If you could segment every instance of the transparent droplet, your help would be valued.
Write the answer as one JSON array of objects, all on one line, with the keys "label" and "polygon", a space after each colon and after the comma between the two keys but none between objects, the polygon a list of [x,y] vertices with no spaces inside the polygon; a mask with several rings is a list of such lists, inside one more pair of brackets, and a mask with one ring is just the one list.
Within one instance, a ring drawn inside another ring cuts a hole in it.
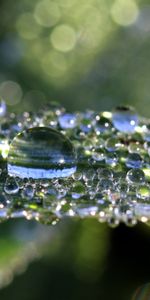
[{"label": "transparent droplet", "polygon": [[101,133],[106,133],[111,131],[113,126],[112,125],[112,124],[109,119],[105,117],[101,114],[99,115],[97,115],[96,118],[95,130],[98,135]]},{"label": "transparent droplet", "polygon": [[49,186],[46,192],[46,195],[50,195],[53,196],[54,199],[57,199],[58,195],[58,191],[56,187],[54,186]]},{"label": "transparent droplet", "polygon": [[110,227],[115,228],[119,225],[120,222],[119,219],[118,219],[114,216],[112,214],[112,216],[108,218],[108,223]]},{"label": "transparent droplet", "polygon": [[145,181],[145,177],[144,172],[140,169],[131,169],[133,170],[129,170],[126,177],[128,183],[131,184],[139,184],[139,185],[144,183]]},{"label": "transparent droplet", "polygon": [[83,148],[87,150],[88,150],[92,149],[94,145],[92,140],[87,138],[88,139],[83,140],[82,145]]},{"label": "transparent droplet", "polygon": [[141,156],[137,153],[130,153],[127,158],[126,161],[126,166],[129,168],[141,168],[142,166],[142,160]]},{"label": "transparent droplet", "polygon": [[85,172],[83,174],[83,179],[85,182],[89,180],[93,180],[96,174],[95,175],[95,170],[93,169],[89,169],[85,170]]},{"label": "transparent droplet", "polygon": [[128,149],[130,153],[142,153],[144,149],[143,146],[144,145],[139,143],[141,142],[133,142],[129,143]]},{"label": "transparent droplet", "polygon": [[[48,187],[50,183],[49,181],[50,180],[45,178],[40,180],[40,185],[43,187]],[[33,179],[32,178],[32,180],[33,180]],[[31,181],[31,183],[32,183],[32,182]]]},{"label": "transparent droplet", "polygon": [[138,124],[138,116],[134,109],[131,107],[118,106],[114,111],[112,115],[112,120],[114,127],[118,130],[122,132],[128,133],[132,133],[134,132],[136,127]]},{"label": "transparent droplet", "polygon": [[117,164],[118,160],[118,156],[114,153],[108,153],[105,159],[106,164],[111,165],[109,166],[115,167]]},{"label": "transparent droplet", "polygon": [[17,194],[19,191],[19,186],[15,179],[16,178],[7,178],[4,186],[4,191],[8,194]]},{"label": "transparent droplet", "polygon": [[26,130],[17,135],[11,143],[8,158],[8,174],[14,176],[18,176],[22,178],[27,177],[27,178],[31,177],[35,179],[44,178],[49,178],[66,177],[72,175],[76,170],[76,158],[74,149],[72,144],[68,138],[67,138],[59,132],[51,128],[43,127],[35,127]]},{"label": "transparent droplet", "polygon": [[128,227],[132,227],[136,225],[137,223],[137,221],[133,212],[133,211],[128,210],[126,214],[124,219],[125,223]]},{"label": "transparent droplet", "polygon": [[93,151],[92,152],[92,159],[97,162],[100,162],[105,160],[106,155],[104,150],[102,149],[97,149]]},{"label": "transparent droplet", "polygon": [[64,129],[71,129],[75,127],[76,127],[77,123],[77,118],[75,114],[68,113],[64,113],[66,114],[63,114],[58,117],[58,121],[61,128]]},{"label": "transparent droplet", "polygon": [[90,132],[91,132],[93,127],[92,122],[90,118],[85,118],[83,119],[82,120],[80,126],[81,131],[85,133],[86,134]]},{"label": "transparent droplet", "polygon": [[22,193],[22,197],[26,198],[27,199],[32,199],[34,195],[34,189],[32,185],[28,185],[23,189]]},{"label": "transparent droplet", "polygon": [[106,140],[105,147],[109,152],[113,152],[120,148],[121,148],[122,145],[120,141],[119,140],[119,139],[112,137],[110,138],[109,138]]},{"label": "transparent droplet", "polygon": [[74,184],[72,189],[71,190],[71,194],[73,199],[78,199],[82,197],[85,193],[85,187],[82,183],[78,182]]},{"label": "transparent droplet", "polygon": [[143,199],[144,200],[148,200],[149,199],[150,201],[150,186],[148,185],[141,185],[143,186],[138,186],[137,191],[136,189],[136,194],[137,198]]},{"label": "transparent droplet", "polygon": [[78,172],[75,172],[72,176],[73,179],[78,181],[82,179],[82,172],[76,171]]},{"label": "transparent droplet", "polygon": [[58,121],[57,120],[55,113],[53,111],[49,111],[49,109],[45,114],[44,112],[44,117],[43,115],[42,121],[45,127],[46,126],[50,126],[54,128],[58,127],[57,126]]}]

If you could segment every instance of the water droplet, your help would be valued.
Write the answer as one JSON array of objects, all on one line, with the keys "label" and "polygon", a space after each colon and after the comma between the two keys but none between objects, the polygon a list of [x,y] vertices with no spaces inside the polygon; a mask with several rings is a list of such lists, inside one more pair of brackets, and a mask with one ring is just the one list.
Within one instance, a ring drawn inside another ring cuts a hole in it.
[{"label": "water droplet", "polygon": [[115,167],[117,164],[118,160],[118,156],[114,153],[108,153],[105,159],[106,164],[111,165],[109,166]]},{"label": "water droplet", "polygon": [[110,138],[109,138],[106,140],[105,147],[109,152],[113,152],[122,147],[122,145],[120,141],[119,140],[119,139],[112,137]]},{"label": "water droplet", "polygon": [[83,179],[85,182],[89,180],[93,180],[95,176],[95,172],[94,169],[87,169],[83,174]]},{"label": "water droplet", "polygon": [[49,188],[47,190],[46,194],[49,195],[53,195],[55,199],[56,197],[57,199],[58,194],[58,190],[57,189],[55,186],[49,186]]},{"label": "water droplet", "polygon": [[128,183],[131,184],[141,184],[145,182],[145,177],[144,172],[140,169],[131,169],[133,170],[129,170],[126,177]]},{"label": "water droplet", "polygon": [[82,145],[83,148],[87,150],[88,150],[92,149],[94,145],[92,140],[90,139],[85,138],[87,139],[83,140]]},{"label": "water droplet", "polygon": [[96,134],[100,135],[98,134],[102,133],[107,133],[111,131],[112,129],[112,124],[109,119],[105,117],[101,114],[100,115],[96,115],[96,123],[94,127],[95,127]]},{"label": "water droplet", "polygon": [[112,216],[108,218],[108,223],[110,227],[115,228],[119,225],[120,222],[119,221],[116,217],[112,215]]},{"label": "water droplet", "polygon": [[78,182],[76,182],[75,184],[74,182],[73,188],[71,190],[72,198],[74,199],[78,199],[82,197],[85,193],[85,187],[82,183]]},{"label": "water droplet", "polygon": [[143,186],[139,186],[136,191],[136,193],[137,197],[144,200],[148,200],[149,199],[150,201],[150,186],[148,185],[141,185]]},{"label": "water droplet", "polygon": [[138,124],[138,116],[134,109],[132,107],[128,107],[120,106],[121,107],[117,107],[114,111],[112,115],[112,120],[114,127],[118,130],[122,132],[128,133],[132,133],[134,132],[136,127]]},{"label": "water droplet", "polygon": [[77,181],[82,179],[82,172],[76,171],[78,172],[75,172],[72,176],[72,177],[75,181],[76,179]]},{"label": "water droplet", "polygon": [[19,186],[15,179],[16,178],[7,178],[4,186],[4,191],[8,194],[17,194],[19,191]]},{"label": "water droplet", "polygon": [[64,129],[71,129],[75,127],[76,127],[77,123],[77,118],[75,114],[68,113],[64,113],[66,114],[63,114],[58,117],[58,121],[61,128]]},{"label": "water droplet", "polygon": [[92,131],[93,126],[90,118],[86,118],[82,119],[82,121],[80,125],[80,128],[83,133],[87,134]]},{"label": "water droplet", "polygon": [[76,170],[76,158],[73,146],[69,139],[67,138],[59,132],[51,128],[43,127],[35,127],[26,130],[17,135],[11,143],[8,158],[8,174],[14,176],[18,176],[22,178],[27,177],[27,178],[31,177],[35,179],[44,178],[49,178],[66,177],[72,175]]},{"label": "water droplet", "polygon": [[143,146],[144,145],[139,143],[141,142],[133,142],[129,143],[128,149],[130,153],[142,153],[144,149]]},{"label": "water droplet", "polygon": [[23,190],[22,193],[22,197],[28,199],[32,199],[34,195],[34,190],[33,186],[28,184]]},{"label": "water droplet", "polygon": [[125,220],[124,220],[126,225],[129,227],[132,227],[136,225],[137,223],[137,221],[134,215],[133,211],[128,210],[125,216]]},{"label": "water droplet", "polygon": [[105,151],[102,149],[97,149],[93,151],[92,152],[92,159],[97,162],[100,162],[105,160],[105,155],[106,157]]},{"label": "water droplet", "polygon": [[142,164],[142,160],[141,156],[137,153],[130,153],[127,158],[126,161],[126,166],[129,168],[141,168]]}]

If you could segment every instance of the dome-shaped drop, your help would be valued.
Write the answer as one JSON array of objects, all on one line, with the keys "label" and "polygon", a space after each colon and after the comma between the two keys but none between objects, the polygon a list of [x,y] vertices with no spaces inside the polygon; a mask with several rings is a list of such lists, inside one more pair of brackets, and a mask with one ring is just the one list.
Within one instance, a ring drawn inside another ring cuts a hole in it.
[{"label": "dome-shaped drop", "polygon": [[51,128],[45,127],[35,127],[26,130],[18,134],[13,140],[10,146],[8,157],[8,174],[12,176],[18,176],[22,178],[28,177],[27,178],[31,177],[35,179],[46,178],[51,178],[66,177],[72,175],[76,170],[76,157],[74,149],[71,141],[58,131]]}]

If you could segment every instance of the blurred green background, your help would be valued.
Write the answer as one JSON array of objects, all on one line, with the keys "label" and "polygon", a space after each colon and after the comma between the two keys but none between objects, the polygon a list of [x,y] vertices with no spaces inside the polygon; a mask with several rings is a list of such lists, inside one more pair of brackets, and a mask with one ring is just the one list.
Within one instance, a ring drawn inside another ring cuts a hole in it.
[{"label": "blurred green background", "polygon": [[[150,115],[149,97],[150,93],[150,1],[141,0],[18,0],[1,0],[0,5],[0,97],[4,98],[8,106],[9,111],[20,112],[27,110],[36,110],[50,101],[58,101],[69,110],[82,110],[89,108],[96,110],[108,110],[119,104],[130,104],[136,107],[137,111],[146,116]],[[91,219],[82,221],[63,221],[54,227],[43,226],[28,221],[10,221],[0,225],[0,300],[18,299],[37,300],[48,298],[54,299],[84,299],[121,300],[138,299],[143,300],[150,299],[150,290],[147,299],[144,291],[140,296],[131,297],[139,286],[150,281],[150,236],[149,227],[140,224],[134,228],[128,228],[122,225],[115,229],[111,229],[106,225]]]}]

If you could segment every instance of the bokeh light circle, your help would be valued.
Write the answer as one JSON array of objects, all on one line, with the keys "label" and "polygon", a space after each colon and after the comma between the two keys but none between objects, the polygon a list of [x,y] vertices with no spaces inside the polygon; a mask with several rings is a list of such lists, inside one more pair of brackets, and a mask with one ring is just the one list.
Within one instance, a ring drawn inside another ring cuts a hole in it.
[{"label": "bokeh light circle", "polygon": [[50,37],[51,42],[54,48],[60,51],[65,52],[71,51],[75,46],[76,42],[76,33],[74,29],[69,25],[64,24],[56,27],[55,28],[52,32],[51,36]]},{"label": "bokeh light circle", "polygon": [[124,26],[128,26],[135,22],[138,16],[139,12],[138,6],[134,0],[116,0],[113,4],[111,8],[111,14],[113,21],[119,25]]},{"label": "bokeh light circle", "polygon": [[0,97],[4,99],[5,99],[6,103],[9,105],[15,105],[19,103],[21,101],[22,97],[22,90],[20,86],[17,82],[11,81],[5,81],[0,84]]},{"label": "bokeh light circle", "polygon": [[61,14],[58,6],[57,3],[45,0],[38,3],[37,4],[35,8],[34,15],[35,19],[37,22],[39,24],[45,27],[50,27],[54,25],[59,21]]}]

